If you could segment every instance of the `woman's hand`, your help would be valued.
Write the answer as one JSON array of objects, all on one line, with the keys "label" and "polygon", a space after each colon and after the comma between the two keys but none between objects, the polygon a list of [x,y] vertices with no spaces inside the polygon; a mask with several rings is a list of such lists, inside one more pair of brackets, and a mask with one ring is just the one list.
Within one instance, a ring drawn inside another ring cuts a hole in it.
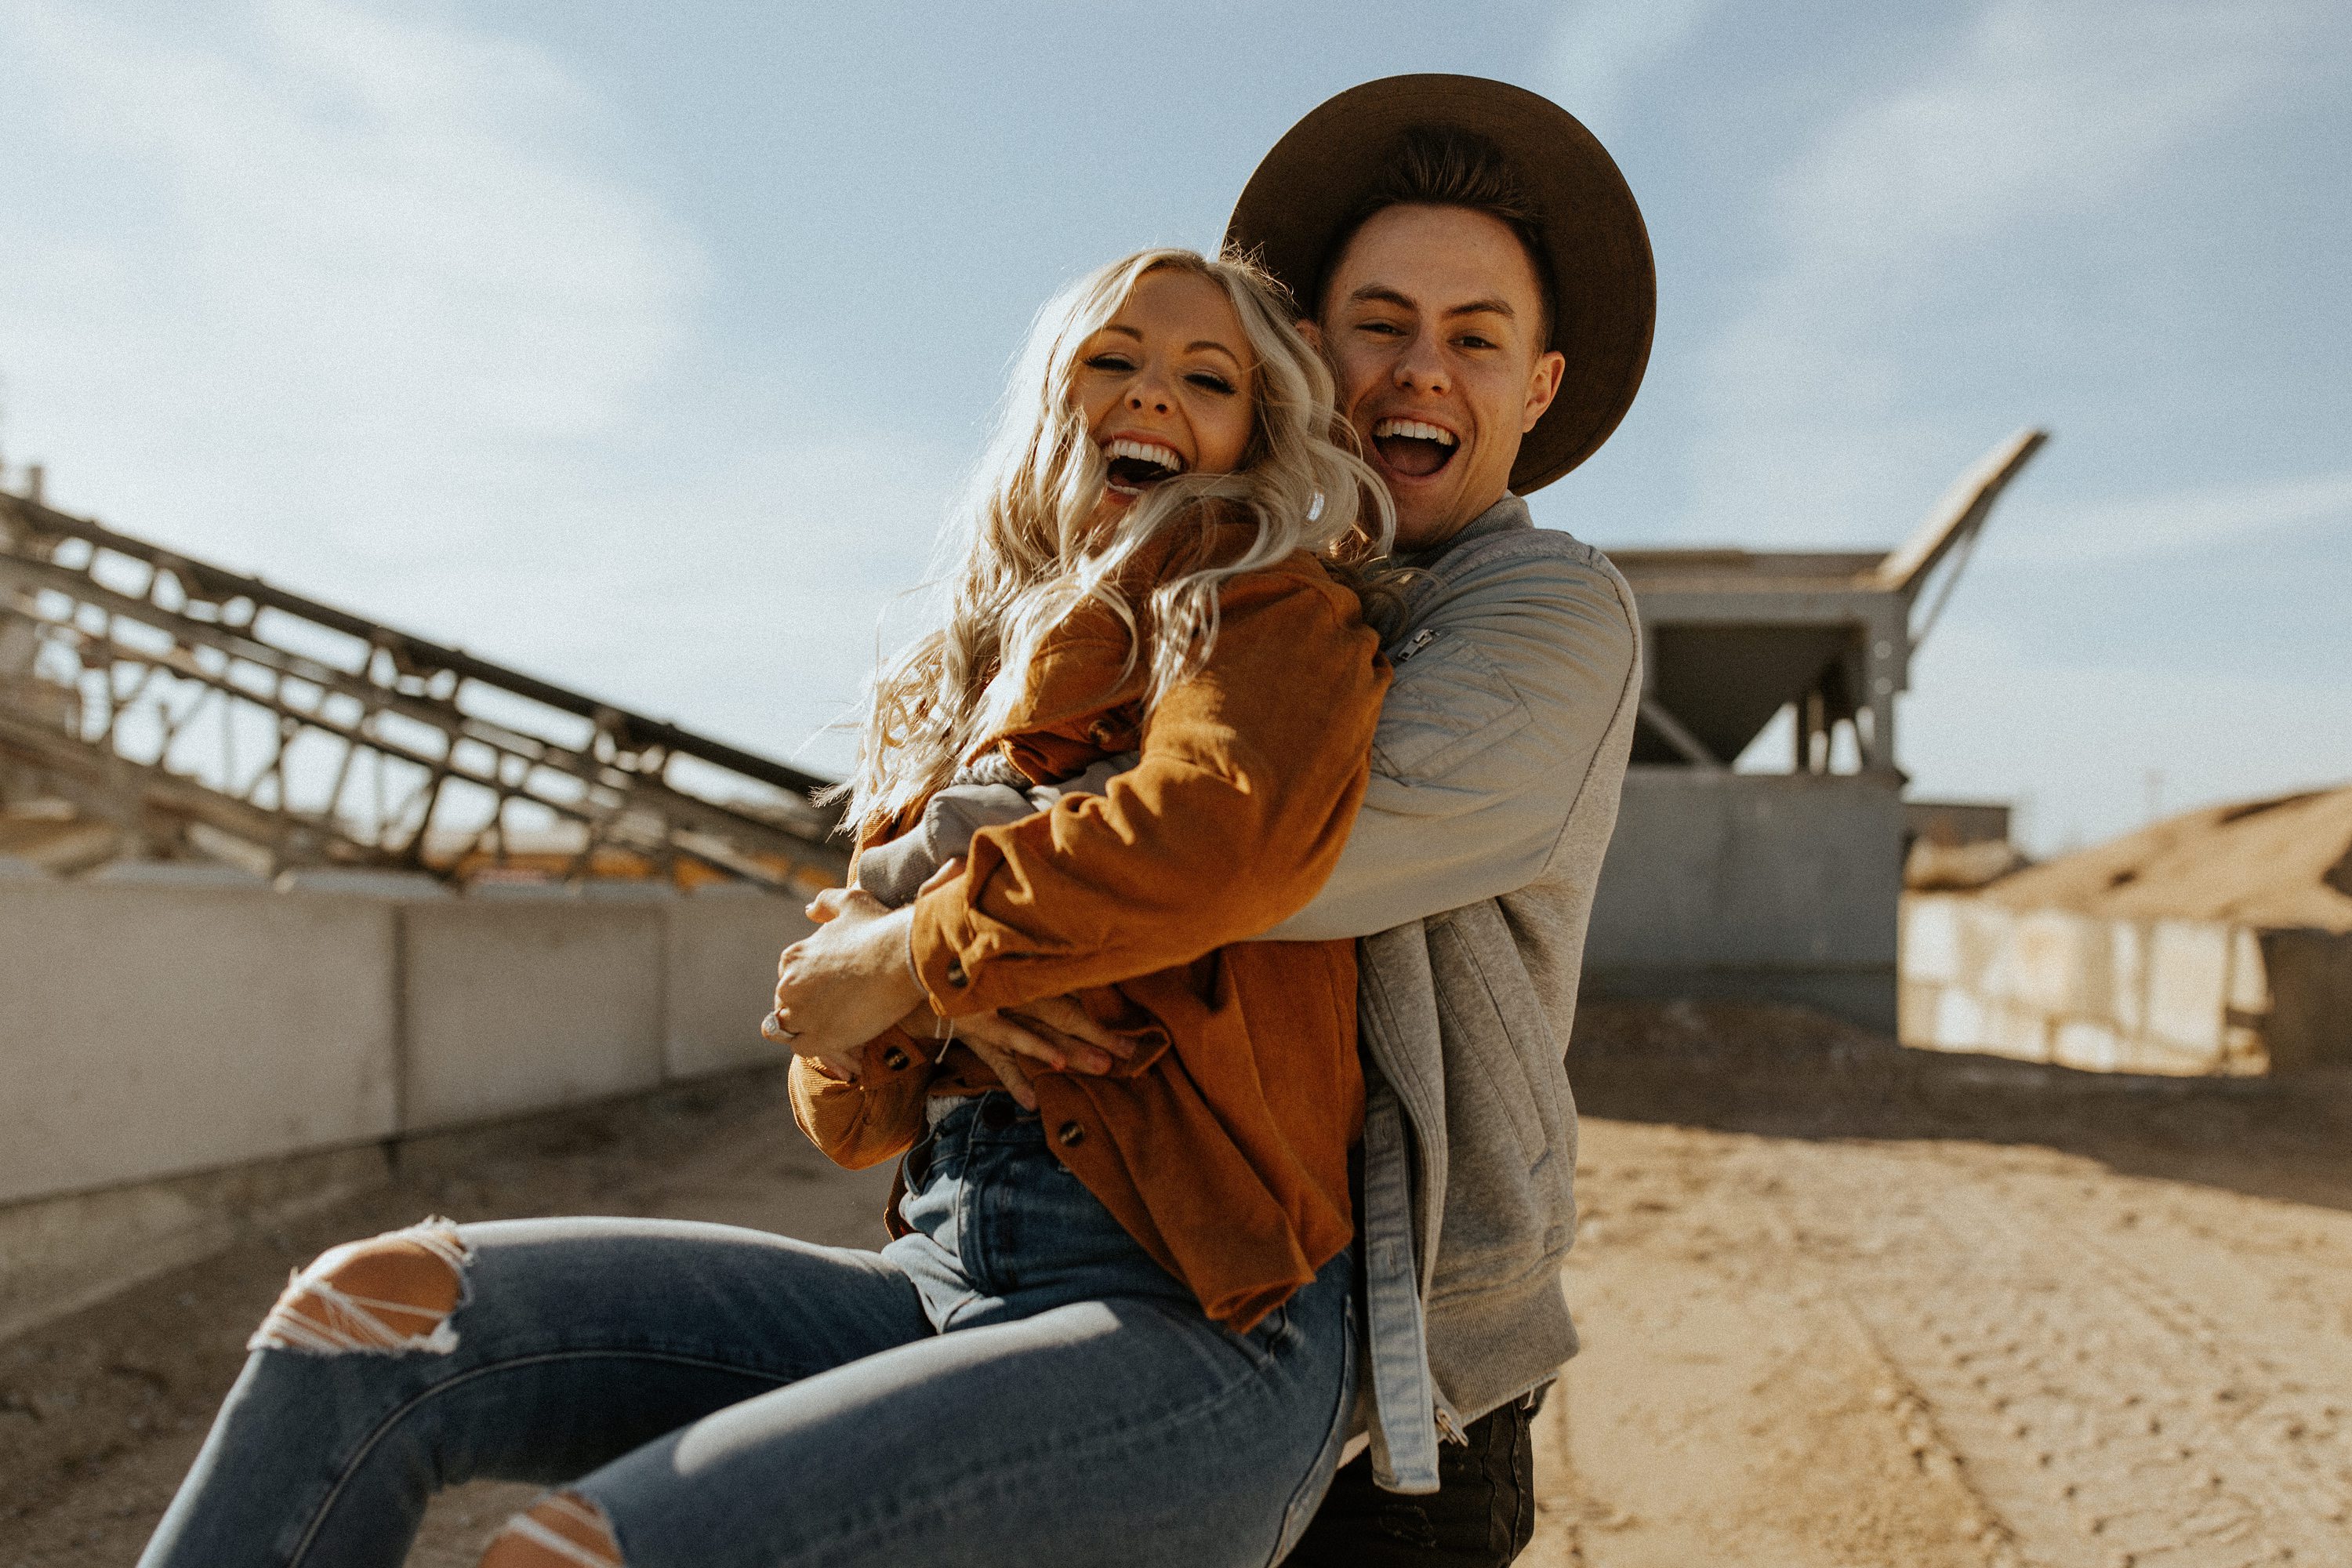
[{"label": "woman's hand", "polygon": [[[864,890],[853,888],[821,892],[805,909],[821,931],[785,950],[780,958],[776,1009],[762,1023],[762,1035],[789,1046],[838,1081],[856,1082],[862,1046],[894,1022],[917,1037],[938,1038],[944,1033],[913,973],[908,954],[909,910],[889,910]],[[1025,1004],[1019,1013],[982,1012],[954,1019],[952,1036],[971,1048],[1025,1109],[1036,1108],[1029,1072],[1042,1068],[1101,1075],[1135,1051],[1133,1043],[1099,1026],[1074,998],[1061,995]],[[939,867],[919,891],[928,892],[961,874],[964,861],[958,857]],[[892,996],[902,998],[896,1010],[884,1016],[880,1011]],[[1055,1043],[1040,1026],[1069,1043]]]},{"label": "woman's hand", "polygon": [[762,1032],[824,1067],[833,1077],[855,1081],[862,1047],[907,1015],[924,996],[908,959],[909,910],[888,910],[868,892],[851,889],[827,890],[809,904],[807,913],[821,925],[816,932],[785,949],[779,959],[775,1009],[762,1026]]}]

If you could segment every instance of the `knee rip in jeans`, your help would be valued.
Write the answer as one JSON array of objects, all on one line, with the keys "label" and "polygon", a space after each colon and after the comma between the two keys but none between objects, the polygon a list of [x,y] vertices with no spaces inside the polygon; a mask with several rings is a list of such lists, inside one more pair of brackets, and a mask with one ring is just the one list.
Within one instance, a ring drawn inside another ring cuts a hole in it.
[{"label": "knee rip in jeans", "polygon": [[479,1568],[626,1568],[606,1516],[597,1505],[572,1491],[551,1493],[525,1512],[512,1517],[491,1542],[479,1563]]},{"label": "knee rip in jeans", "polygon": [[414,1226],[333,1247],[294,1275],[247,1347],[329,1355],[352,1352],[390,1354],[415,1352],[446,1354],[456,1348],[458,1337],[448,1321],[470,1296],[466,1268],[472,1257],[451,1220],[432,1217]]}]

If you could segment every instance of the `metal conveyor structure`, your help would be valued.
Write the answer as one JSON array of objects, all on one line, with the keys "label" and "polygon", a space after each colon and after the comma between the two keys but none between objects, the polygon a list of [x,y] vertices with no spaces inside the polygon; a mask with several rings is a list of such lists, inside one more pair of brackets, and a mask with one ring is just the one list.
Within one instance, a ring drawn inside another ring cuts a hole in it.
[{"label": "metal conveyor structure", "polygon": [[30,497],[0,492],[0,786],[61,798],[121,829],[135,853],[163,858],[201,856],[269,874],[317,867],[421,871],[457,884],[483,879],[715,881],[803,889],[839,880],[847,861],[833,812],[812,802],[831,781],[57,510]]}]

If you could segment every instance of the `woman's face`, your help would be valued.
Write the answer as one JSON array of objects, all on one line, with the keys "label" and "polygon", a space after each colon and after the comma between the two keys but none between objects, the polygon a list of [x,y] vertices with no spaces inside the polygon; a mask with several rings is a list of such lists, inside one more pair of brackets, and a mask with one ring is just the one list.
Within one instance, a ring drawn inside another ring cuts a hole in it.
[{"label": "woman's face", "polygon": [[1108,500],[1120,506],[1158,481],[1186,472],[1228,473],[1239,466],[1252,435],[1255,394],[1254,369],[1241,322],[1223,287],[1210,279],[1186,271],[1161,269],[1140,277],[1113,319],[1082,345],[1074,388],[1090,432],[1108,463]]}]

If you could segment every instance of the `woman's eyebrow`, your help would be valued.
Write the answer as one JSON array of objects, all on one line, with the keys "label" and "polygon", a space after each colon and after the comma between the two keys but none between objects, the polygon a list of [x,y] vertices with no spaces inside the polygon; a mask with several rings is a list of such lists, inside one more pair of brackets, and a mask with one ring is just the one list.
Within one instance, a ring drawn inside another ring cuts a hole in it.
[{"label": "woman's eyebrow", "polygon": [[1213,340],[1199,340],[1189,344],[1186,353],[1211,351],[1223,354],[1238,366],[1244,363],[1241,357],[1224,344]]}]

